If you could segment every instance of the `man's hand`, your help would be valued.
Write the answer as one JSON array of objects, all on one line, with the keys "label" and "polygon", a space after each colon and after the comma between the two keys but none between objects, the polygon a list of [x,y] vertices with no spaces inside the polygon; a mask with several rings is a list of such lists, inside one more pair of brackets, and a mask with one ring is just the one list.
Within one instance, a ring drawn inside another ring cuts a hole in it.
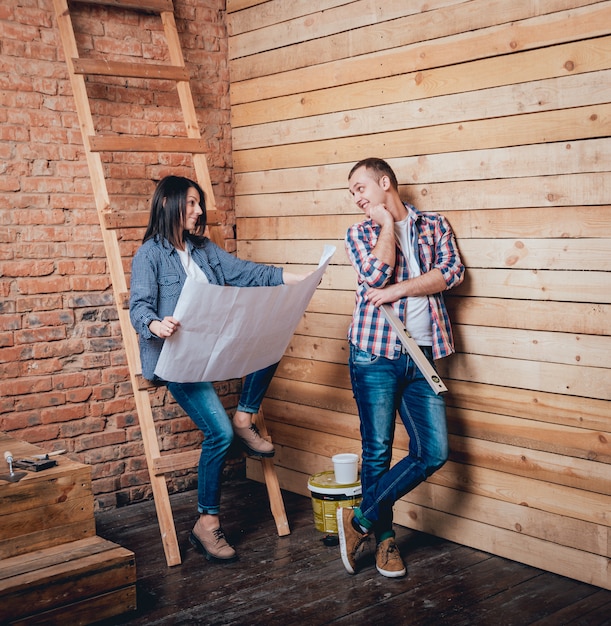
[{"label": "man's hand", "polygon": [[372,206],[368,209],[367,213],[368,217],[381,226],[387,226],[393,229],[394,225],[394,219],[392,215],[388,210],[384,204],[380,204]]},{"label": "man's hand", "polygon": [[371,288],[365,293],[365,298],[375,306],[378,307],[383,304],[395,302],[404,296],[402,283],[388,285],[383,288]]}]

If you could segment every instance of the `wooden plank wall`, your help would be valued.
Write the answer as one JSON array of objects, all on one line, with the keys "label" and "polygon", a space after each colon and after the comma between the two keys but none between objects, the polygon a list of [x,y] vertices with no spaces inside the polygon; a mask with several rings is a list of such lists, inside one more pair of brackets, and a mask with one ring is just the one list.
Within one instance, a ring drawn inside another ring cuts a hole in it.
[{"label": "wooden plank wall", "polygon": [[[611,1],[548,0],[511,2],[504,0],[431,0],[425,4],[391,0],[377,3],[366,0],[227,0],[238,256],[303,269],[316,265],[324,243],[338,245],[331,266],[284,357],[264,407],[269,427],[278,448],[276,460],[282,487],[306,495],[308,475],[331,468],[330,456],[340,451],[360,452],[358,420],[348,378],[346,331],[354,300],[355,277],[342,247],[345,229],[361,218],[346,189],[351,164],[366,156],[383,156],[396,169],[404,198],[421,209],[444,212],[454,227],[468,272],[464,284],[448,297],[459,352],[439,365],[450,391],[447,397],[452,454],[445,468],[396,505],[398,523],[610,589],[611,457],[611,178]],[[407,444],[404,429],[397,429],[396,454],[403,455]],[[259,476],[256,464],[249,465],[250,475]]]}]

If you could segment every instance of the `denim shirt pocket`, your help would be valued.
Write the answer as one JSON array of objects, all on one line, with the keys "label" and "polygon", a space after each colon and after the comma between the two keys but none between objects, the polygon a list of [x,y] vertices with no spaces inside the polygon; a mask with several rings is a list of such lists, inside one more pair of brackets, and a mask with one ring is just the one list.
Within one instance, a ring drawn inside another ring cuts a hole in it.
[{"label": "denim shirt pocket", "polygon": [[164,305],[171,301],[175,302],[178,298],[182,289],[182,283],[180,277],[177,273],[168,273],[159,277],[158,281],[159,289],[160,308]]}]

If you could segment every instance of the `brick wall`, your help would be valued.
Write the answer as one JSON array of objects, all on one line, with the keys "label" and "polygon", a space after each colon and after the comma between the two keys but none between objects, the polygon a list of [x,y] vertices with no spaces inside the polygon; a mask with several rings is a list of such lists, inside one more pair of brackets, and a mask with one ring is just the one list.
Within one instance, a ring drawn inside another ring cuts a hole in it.
[{"label": "brick wall", "polygon": [[[71,457],[92,466],[97,507],[104,508],[150,497],[150,487],[120,332],[79,128],[51,0],[15,0],[0,7],[0,429],[49,451],[64,448]],[[203,135],[208,144],[210,171],[218,207],[227,214],[227,250],[234,251],[227,56],[223,0],[174,0],[176,18]],[[88,82],[97,131],[139,134],[184,135],[175,94],[168,84],[107,79]],[[166,58],[158,18],[119,10],[77,7],[75,22],[81,56],[109,55],[118,61],[140,56],[161,62]],[[195,176],[184,155],[107,154],[103,155],[111,198],[123,210],[146,210],[155,181],[169,172]],[[154,398],[162,449],[198,447],[200,434],[161,388]],[[235,406],[240,383],[233,381],[219,386],[219,393],[229,411]],[[126,268],[141,239],[142,231],[121,236]],[[195,472],[185,472],[170,481],[170,491],[195,487]],[[236,451],[229,468],[239,469],[241,459]]]}]

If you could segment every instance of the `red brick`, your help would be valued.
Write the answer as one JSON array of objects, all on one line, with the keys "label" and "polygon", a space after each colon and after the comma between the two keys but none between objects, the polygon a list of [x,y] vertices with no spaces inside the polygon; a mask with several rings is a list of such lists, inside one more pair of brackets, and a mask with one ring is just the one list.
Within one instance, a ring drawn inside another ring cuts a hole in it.
[{"label": "red brick", "polygon": [[87,417],[89,412],[87,404],[68,404],[52,408],[46,408],[41,410],[41,420],[43,424],[49,424],[61,422],[66,422],[74,420],[78,420]]},{"label": "red brick", "polygon": [[31,378],[22,378],[11,381],[0,381],[0,396],[13,396],[26,395],[51,390],[51,383],[49,379],[43,378],[29,377]]}]

